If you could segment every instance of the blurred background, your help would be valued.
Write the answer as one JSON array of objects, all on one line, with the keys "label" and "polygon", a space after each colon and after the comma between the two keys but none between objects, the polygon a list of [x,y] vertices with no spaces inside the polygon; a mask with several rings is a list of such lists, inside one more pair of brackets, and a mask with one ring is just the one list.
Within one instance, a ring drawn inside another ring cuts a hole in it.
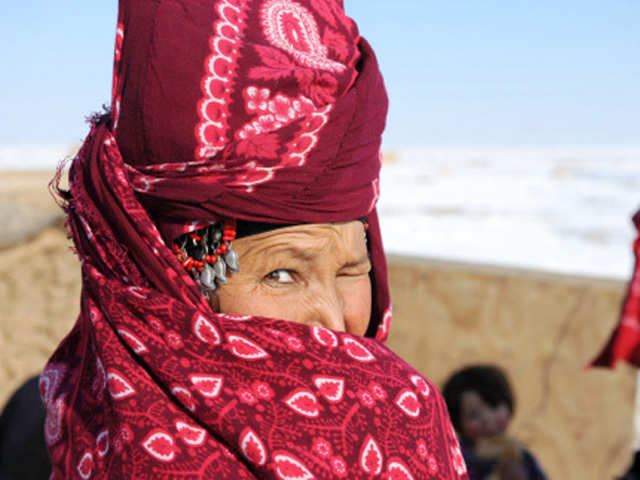
[{"label": "blurred background", "polygon": [[[452,370],[473,362],[494,362],[508,369],[519,400],[513,431],[530,446],[552,478],[609,478],[623,471],[630,458],[636,374],[623,365],[614,372],[583,370],[613,328],[632,265],[631,246],[635,233],[629,218],[640,206],[640,34],[640,2],[633,0],[497,1],[345,0],[346,8],[377,53],[390,95],[390,109],[383,147],[380,211],[385,243],[390,257],[395,316],[390,345],[439,385]],[[117,3],[69,0],[62,5],[41,0],[27,0],[3,6],[0,28],[4,64],[0,78],[0,342],[0,404],[26,377],[37,372],[73,323],[78,310],[79,265],[68,249],[59,210],[45,189],[57,163],[74,152],[89,129],[84,119],[109,101]]]}]

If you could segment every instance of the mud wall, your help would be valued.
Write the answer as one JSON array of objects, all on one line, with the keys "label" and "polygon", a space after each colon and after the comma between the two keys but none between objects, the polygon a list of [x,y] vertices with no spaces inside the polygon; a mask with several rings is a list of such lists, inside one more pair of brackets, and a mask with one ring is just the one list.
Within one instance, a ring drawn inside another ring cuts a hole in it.
[{"label": "mud wall", "polygon": [[623,283],[484,266],[392,256],[390,260],[390,276],[394,311],[390,346],[438,385],[442,385],[452,370],[474,363],[496,363],[509,373],[517,398],[516,412],[511,431],[529,446],[553,479],[609,479],[622,472],[630,461],[631,427],[636,378],[635,370],[621,364],[615,371],[583,368],[597,351],[615,323],[624,290]]}]

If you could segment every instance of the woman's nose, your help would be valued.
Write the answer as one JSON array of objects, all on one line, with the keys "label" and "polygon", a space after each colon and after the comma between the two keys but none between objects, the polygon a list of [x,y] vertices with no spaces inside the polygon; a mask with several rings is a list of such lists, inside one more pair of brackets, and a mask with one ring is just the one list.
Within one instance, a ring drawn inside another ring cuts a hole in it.
[{"label": "woman's nose", "polygon": [[312,294],[312,298],[307,312],[308,318],[308,324],[320,325],[326,328],[338,331],[346,331],[345,321],[344,317],[345,303],[341,293],[335,286],[324,286]]}]

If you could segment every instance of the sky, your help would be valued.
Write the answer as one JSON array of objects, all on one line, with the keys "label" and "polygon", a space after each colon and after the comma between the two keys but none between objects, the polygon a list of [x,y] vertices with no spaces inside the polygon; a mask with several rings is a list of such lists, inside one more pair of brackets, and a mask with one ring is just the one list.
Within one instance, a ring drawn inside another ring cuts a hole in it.
[{"label": "sky", "polygon": [[[370,41],[377,53],[389,93],[390,107],[384,142],[386,148],[444,146],[463,147],[640,146],[640,32],[640,0],[440,0],[345,0],[346,10],[359,24],[361,34]],[[84,118],[109,100],[117,1],[67,0],[61,3],[48,0],[25,0],[4,5],[0,21],[0,41],[3,46],[3,65],[0,75],[0,146],[68,144],[79,143],[88,130]]]}]

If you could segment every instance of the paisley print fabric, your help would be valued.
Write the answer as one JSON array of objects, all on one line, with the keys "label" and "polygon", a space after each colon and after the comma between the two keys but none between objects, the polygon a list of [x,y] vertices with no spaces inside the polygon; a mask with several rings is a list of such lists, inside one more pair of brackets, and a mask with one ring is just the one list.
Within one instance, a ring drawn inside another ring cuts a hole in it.
[{"label": "paisley print fabric", "polygon": [[628,286],[628,291],[622,306],[619,322],[601,353],[592,361],[592,366],[609,367],[614,367],[619,360],[624,360],[635,366],[640,367],[640,209],[632,218],[638,234],[633,244],[633,253],[635,257],[635,264],[632,276]]},{"label": "paisley print fabric", "polygon": [[[68,227],[82,266],[81,315],[40,376],[40,390],[48,411],[45,434],[53,466],[52,478],[277,479],[379,478],[384,479],[466,478],[464,463],[442,398],[432,384],[385,346],[391,318],[385,263],[376,212],[379,139],[387,100],[373,54],[337,1],[216,1],[138,0],[119,4],[112,115],[94,119],[92,129],[69,171],[70,191],[64,194]],[[219,217],[232,217],[283,223],[344,221],[366,216],[372,265],[373,305],[369,332],[363,337],[276,319],[215,313],[167,246],[175,233],[188,231]],[[181,85],[185,95],[160,101],[155,87],[170,95],[174,81]],[[194,63],[199,63],[198,74],[187,74]],[[151,118],[164,107],[164,118]]]},{"label": "paisley print fabric", "polygon": [[111,129],[120,153],[134,172],[136,194],[165,239],[173,239],[193,227],[181,219],[206,221],[228,215],[230,207],[237,219],[278,223],[300,223],[351,220],[372,210],[378,187],[380,141],[387,113],[387,96],[374,53],[337,0],[292,1],[224,0],[213,1],[141,0],[137,2],[121,0],[120,6]]}]

